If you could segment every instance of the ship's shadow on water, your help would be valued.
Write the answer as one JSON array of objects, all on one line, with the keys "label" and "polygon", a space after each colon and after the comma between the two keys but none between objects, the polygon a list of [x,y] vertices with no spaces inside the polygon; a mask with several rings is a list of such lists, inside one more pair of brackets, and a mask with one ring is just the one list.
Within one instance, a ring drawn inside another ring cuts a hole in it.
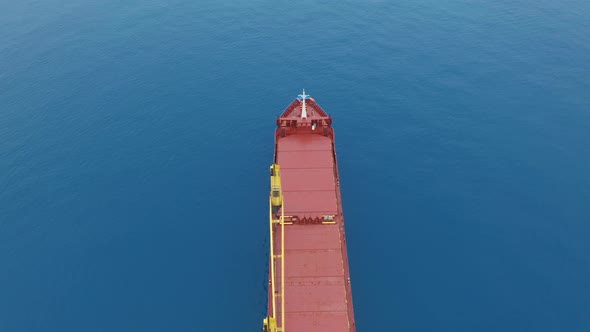
[{"label": "ship's shadow on water", "polygon": [[0,4],[0,265],[0,331],[258,331],[267,308],[268,248],[268,168],[273,160],[275,120],[304,87],[334,119],[357,330],[443,331],[588,331],[590,294],[589,227],[590,204],[590,106],[589,99],[590,5],[587,1],[446,2],[422,1],[321,2],[217,1],[48,1],[37,3],[26,1]]}]

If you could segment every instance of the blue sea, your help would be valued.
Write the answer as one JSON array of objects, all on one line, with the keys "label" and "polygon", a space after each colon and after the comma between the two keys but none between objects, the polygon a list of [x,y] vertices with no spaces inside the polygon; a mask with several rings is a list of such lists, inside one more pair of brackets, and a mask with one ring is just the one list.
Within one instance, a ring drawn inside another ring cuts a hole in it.
[{"label": "blue sea", "polygon": [[334,118],[357,327],[357,331],[486,331],[590,332],[590,3],[586,0],[476,0],[252,1],[172,0],[24,0],[0,2],[0,332],[50,331],[259,331],[266,311],[268,166],[272,163],[275,119],[303,88]]}]

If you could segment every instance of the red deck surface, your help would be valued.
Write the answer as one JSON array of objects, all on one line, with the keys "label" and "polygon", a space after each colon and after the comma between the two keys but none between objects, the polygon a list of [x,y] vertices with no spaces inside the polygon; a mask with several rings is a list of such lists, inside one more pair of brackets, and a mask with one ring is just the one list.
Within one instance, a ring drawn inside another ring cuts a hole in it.
[{"label": "red deck surface", "polygon": [[[333,145],[333,130],[327,125],[330,134],[324,136],[320,129],[313,131],[309,128],[297,129],[287,128],[287,133],[281,138],[280,127],[277,132],[275,162],[280,164],[285,215],[301,218],[314,218],[319,217],[322,221],[324,215],[335,215],[334,223],[301,224],[297,223],[285,225],[285,332],[320,332],[355,331],[348,263],[341,204],[337,167]],[[314,109],[314,115],[302,121],[307,122],[325,115],[315,102],[307,107]],[[290,108],[295,112],[300,112],[301,107],[298,100]],[[275,233],[275,253],[278,249],[279,234]],[[288,109],[282,118],[293,119]],[[271,298],[269,293],[269,312],[271,307]]]}]

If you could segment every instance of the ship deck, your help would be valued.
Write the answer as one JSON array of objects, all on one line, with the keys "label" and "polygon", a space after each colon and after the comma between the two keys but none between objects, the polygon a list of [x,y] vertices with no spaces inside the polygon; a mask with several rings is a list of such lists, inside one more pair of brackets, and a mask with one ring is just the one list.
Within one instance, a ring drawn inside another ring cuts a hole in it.
[{"label": "ship deck", "polygon": [[[275,162],[281,166],[282,189],[284,200],[283,210],[286,216],[296,218],[294,222],[285,224],[284,258],[285,262],[285,332],[355,331],[349,271],[341,203],[337,164],[332,135],[325,135],[309,130],[301,130],[282,137],[277,133],[275,156]],[[277,237],[274,242],[276,246],[280,241]],[[272,296],[269,292],[269,309]]]}]

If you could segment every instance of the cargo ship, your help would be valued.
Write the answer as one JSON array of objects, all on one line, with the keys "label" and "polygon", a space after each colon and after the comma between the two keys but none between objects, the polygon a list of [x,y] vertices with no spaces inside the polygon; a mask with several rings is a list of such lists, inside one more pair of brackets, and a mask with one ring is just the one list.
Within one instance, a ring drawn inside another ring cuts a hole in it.
[{"label": "cargo ship", "polygon": [[268,314],[263,320],[263,332],[356,332],[353,307],[349,267],[334,133],[331,117],[304,91],[287,107],[276,121],[274,161],[270,168],[271,187],[269,201],[269,213],[270,253],[268,295]]}]

